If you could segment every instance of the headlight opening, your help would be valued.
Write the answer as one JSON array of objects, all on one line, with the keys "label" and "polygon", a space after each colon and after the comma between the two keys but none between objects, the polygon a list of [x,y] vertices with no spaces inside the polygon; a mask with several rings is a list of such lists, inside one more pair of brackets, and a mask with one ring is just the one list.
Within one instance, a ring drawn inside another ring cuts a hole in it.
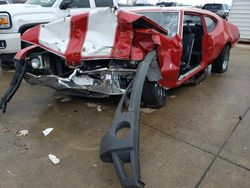
[{"label": "headlight opening", "polygon": [[0,12],[0,29],[10,29],[12,26],[10,15],[8,12]]}]

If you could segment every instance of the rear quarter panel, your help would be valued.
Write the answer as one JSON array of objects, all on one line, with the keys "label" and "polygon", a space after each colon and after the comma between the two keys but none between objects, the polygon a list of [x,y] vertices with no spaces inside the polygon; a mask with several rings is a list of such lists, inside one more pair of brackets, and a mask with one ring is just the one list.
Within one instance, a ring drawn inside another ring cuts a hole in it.
[{"label": "rear quarter panel", "polygon": [[229,22],[225,21],[224,22],[225,26],[225,30],[228,36],[228,41],[230,41],[233,48],[235,46],[238,41],[240,37],[240,33],[238,28],[236,26]]},{"label": "rear quarter panel", "polygon": [[215,28],[210,34],[211,38],[213,42],[213,51],[211,56],[211,60],[213,60],[217,58],[220,54],[227,43],[231,43],[230,44],[232,48],[237,42],[239,38],[239,31],[237,27],[227,21],[224,20],[216,16],[217,24]]}]

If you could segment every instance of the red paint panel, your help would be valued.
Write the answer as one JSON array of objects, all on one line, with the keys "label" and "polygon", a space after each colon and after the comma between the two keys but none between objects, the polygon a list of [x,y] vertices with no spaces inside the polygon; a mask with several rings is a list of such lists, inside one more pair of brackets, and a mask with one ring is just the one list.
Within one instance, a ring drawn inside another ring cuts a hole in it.
[{"label": "red paint panel", "polygon": [[31,45],[33,46],[30,46],[21,50],[18,52],[16,54],[14,58],[14,59],[19,60],[25,59],[30,52],[31,52],[36,48],[38,47],[35,45]]},{"label": "red paint panel", "polygon": [[136,29],[133,41],[133,47],[131,53],[131,59],[139,61],[139,60],[143,60],[148,52],[152,51],[156,46],[153,41],[152,36],[155,31],[154,31],[151,29]]},{"label": "red paint panel", "polygon": [[88,13],[84,13],[86,14],[76,15],[78,16],[72,16],[70,24],[71,24],[70,29],[70,38],[69,43],[67,49],[65,53],[66,61],[69,67],[70,66],[79,66],[81,62],[81,55],[83,43],[85,39],[87,31],[88,23]]},{"label": "red paint panel", "polygon": [[132,24],[127,22],[127,20],[122,17],[119,12],[118,16],[116,33],[115,40],[115,41],[111,54],[112,57],[115,58],[117,57],[121,59],[126,59],[126,60],[130,59],[130,52],[131,50],[134,33],[133,27]]},{"label": "red paint panel", "polygon": [[22,40],[27,42],[30,43],[35,44],[39,44],[39,37],[40,31],[40,27],[43,27],[40,25],[38,25],[34,27],[30,29],[29,28],[26,32],[25,31],[21,37]]},{"label": "red paint panel", "polygon": [[177,80],[178,80],[180,65],[182,53],[182,42],[179,36],[177,35],[171,39],[166,37],[167,36],[159,35],[155,35],[153,39],[159,42],[160,44],[157,49],[158,58],[160,66],[161,73],[163,78],[164,79],[160,80],[160,84],[167,88],[169,88],[176,87]]}]

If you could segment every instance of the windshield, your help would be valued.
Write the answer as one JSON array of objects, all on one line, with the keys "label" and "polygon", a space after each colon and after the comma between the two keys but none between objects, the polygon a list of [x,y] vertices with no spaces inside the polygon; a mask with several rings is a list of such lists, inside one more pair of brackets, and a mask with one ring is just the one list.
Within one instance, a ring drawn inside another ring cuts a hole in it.
[{"label": "windshield", "polygon": [[220,4],[208,4],[204,6],[204,9],[211,10],[218,10],[222,9],[222,5]]},{"label": "windshield", "polygon": [[28,4],[35,5],[39,5],[45,7],[52,7],[52,6],[55,2],[57,0],[29,0],[25,3]]},{"label": "windshield", "polygon": [[153,21],[155,22],[168,31],[168,37],[172,38],[177,33],[178,29],[178,24],[179,16],[178,12],[138,12],[136,13],[141,14],[149,18]]}]

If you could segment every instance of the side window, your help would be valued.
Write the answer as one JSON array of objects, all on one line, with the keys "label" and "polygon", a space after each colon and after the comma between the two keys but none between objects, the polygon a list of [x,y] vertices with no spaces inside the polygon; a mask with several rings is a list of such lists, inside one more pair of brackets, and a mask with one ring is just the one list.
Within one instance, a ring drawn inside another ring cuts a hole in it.
[{"label": "side window", "polygon": [[71,6],[71,8],[90,8],[90,4],[88,0],[73,0],[73,2]]},{"label": "side window", "polygon": [[114,6],[113,1],[114,0],[95,0],[95,3],[96,7],[110,7]]},{"label": "side window", "polygon": [[212,32],[216,26],[216,22],[211,18],[207,16],[203,17],[205,18],[205,21],[208,33]]},{"label": "side window", "polygon": [[186,14],[185,13],[184,18],[183,24],[186,25],[194,25],[198,26],[196,25],[202,26],[202,24],[201,17],[197,15],[192,15]]}]

